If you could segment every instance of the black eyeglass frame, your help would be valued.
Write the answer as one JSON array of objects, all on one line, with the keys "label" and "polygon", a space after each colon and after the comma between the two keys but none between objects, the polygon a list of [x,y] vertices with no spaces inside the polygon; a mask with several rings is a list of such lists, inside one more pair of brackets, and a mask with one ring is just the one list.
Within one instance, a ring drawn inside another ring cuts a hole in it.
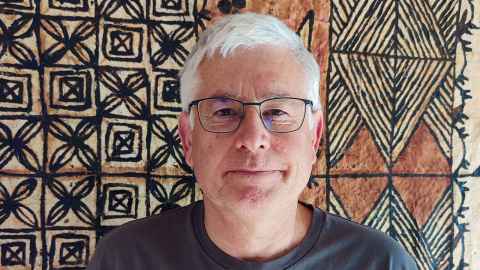
[{"label": "black eyeglass frame", "polygon": [[[304,122],[307,109],[306,109],[309,104],[313,112],[313,101],[307,99],[292,97],[276,97],[268,98],[259,102],[244,102],[240,100],[234,98],[222,96],[214,96],[216,97],[211,97],[194,100],[188,105],[188,113],[190,113],[193,106],[197,106],[197,116],[202,127],[202,128],[208,132],[215,133],[232,133],[236,131],[240,126],[244,117],[245,113],[245,106],[258,106],[258,113],[262,123],[266,130],[273,133],[287,133],[294,132],[298,130],[302,127]],[[212,131],[207,129],[202,122],[198,108],[198,104],[202,101],[206,100],[210,100],[213,99],[227,99],[232,100],[238,102],[242,104],[242,114],[237,126],[233,130],[229,131]],[[288,99],[299,100],[304,102],[304,110],[302,120],[299,125],[299,127],[293,130],[289,131],[274,131],[268,128],[265,123],[261,114],[261,105],[265,102],[277,99]]]}]

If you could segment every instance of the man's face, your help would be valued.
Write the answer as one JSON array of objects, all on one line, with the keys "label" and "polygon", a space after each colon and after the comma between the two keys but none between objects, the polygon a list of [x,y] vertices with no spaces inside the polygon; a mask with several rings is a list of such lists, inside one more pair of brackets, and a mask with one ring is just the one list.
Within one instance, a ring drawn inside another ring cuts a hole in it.
[{"label": "man's face", "polygon": [[[259,116],[258,106],[246,106],[244,117],[238,129],[230,133],[211,133],[202,128],[197,115],[197,108],[193,107],[191,113],[196,121],[192,128],[189,124],[189,115],[183,112],[179,119],[180,131],[186,160],[194,170],[198,182],[204,193],[205,202],[223,208],[252,211],[255,209],[274,205],[280,207],[288,203],[296,202],[300,193],[306,185],[312,166],[316,159],[316,154],[323,126],[321,113],[312,114],[310,106],[308,106],[303,125],[299,130],[289,133],[272,133],[265,128]],[[303,67],[298,64],[290,51],[284,48],[260,46],[252,49],[238,49],[231,55],[226,58],[216,55],[203,61],[199,67],[200,80],[195,99],[222,96],[232,97],[245,102],[258,102],[270,97],[283,96],[307,98],[307,86]],[[314,126],[310,126],[310,118],[313,118]]]}]

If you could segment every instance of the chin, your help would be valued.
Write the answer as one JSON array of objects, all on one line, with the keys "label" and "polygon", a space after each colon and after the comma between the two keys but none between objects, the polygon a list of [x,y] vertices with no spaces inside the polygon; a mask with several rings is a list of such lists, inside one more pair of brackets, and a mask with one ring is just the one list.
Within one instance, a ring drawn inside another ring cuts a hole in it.
[{"label": "chin", "polygon": [[238,207],[242,208],[248,211],[253,211],[256,209],[261,209],[270,207],[274,201],[274,195],[272,190],[266,190],[259,187],[247,187],[237,192],[235,201]]}]

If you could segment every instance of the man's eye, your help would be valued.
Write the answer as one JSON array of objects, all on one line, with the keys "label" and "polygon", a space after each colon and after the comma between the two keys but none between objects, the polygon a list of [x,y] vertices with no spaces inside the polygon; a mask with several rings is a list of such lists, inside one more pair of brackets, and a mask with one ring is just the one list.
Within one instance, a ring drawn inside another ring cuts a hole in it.
[{"label": "man's eye", "polygon": [[267,111],[263,114],[266,116],[278,117],[279,116],[287,116],[288,114],[287,112],[280,109],[271,109]]},{"label": "man's eye", "polygon": [[235,110],[229,108],[225,108],[223,109],[222,109],[215,111],[214,115],[217,116],[235,116],[237,114]]}]

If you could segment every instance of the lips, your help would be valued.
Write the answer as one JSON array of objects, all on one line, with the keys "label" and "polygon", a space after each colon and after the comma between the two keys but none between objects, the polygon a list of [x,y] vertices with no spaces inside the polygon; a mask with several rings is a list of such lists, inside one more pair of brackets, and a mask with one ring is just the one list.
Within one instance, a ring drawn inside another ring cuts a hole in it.
[{"label": "lips", "polygon": [[228,170],[226,173],[226,175],[235,175],[251,177],[258,176],[265,176],[271,174],[277,173],[281,173],[283,171],[279,170],[275,170],[255,169],[235,169],[233,170]]}]

